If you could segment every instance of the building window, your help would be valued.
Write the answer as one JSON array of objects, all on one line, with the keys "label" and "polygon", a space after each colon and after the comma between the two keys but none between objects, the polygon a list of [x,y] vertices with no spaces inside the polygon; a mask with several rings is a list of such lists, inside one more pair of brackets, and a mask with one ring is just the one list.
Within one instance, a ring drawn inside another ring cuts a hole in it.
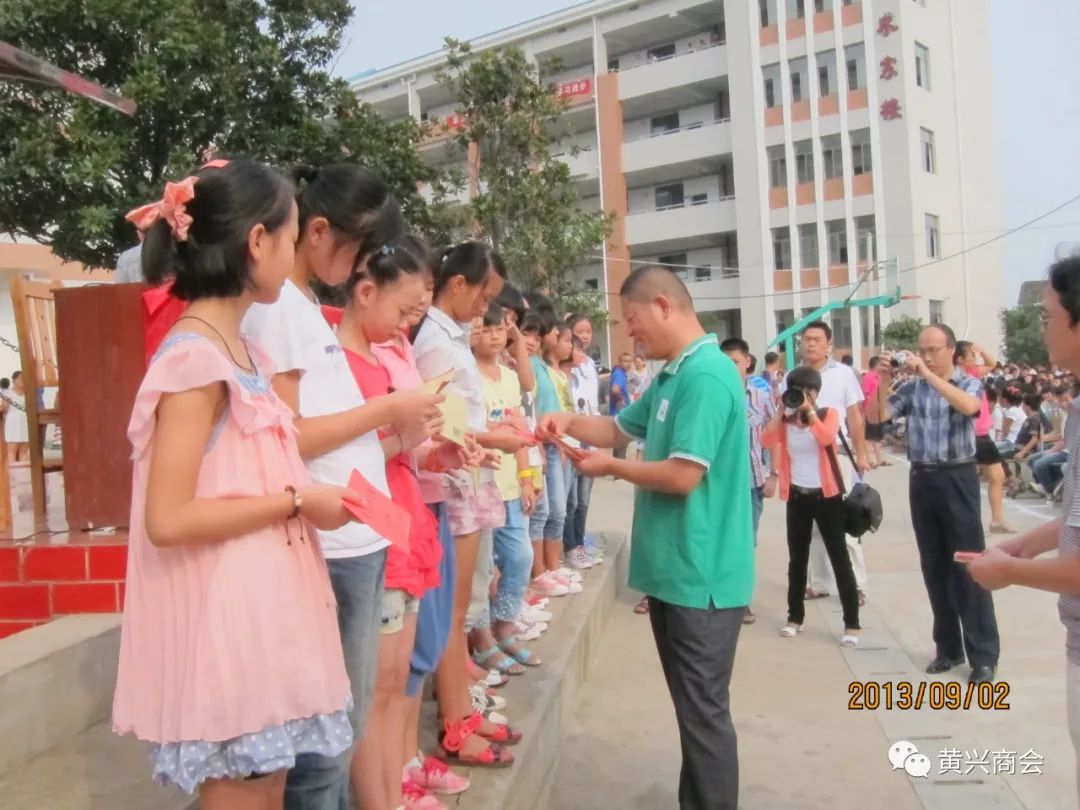
[{"label": "building window", "polygon": [[694,206],[703,205],[708,203],[708,193],[697,193],[689,196],[689,205]]},{"label": "building window", "polygon": [[609,72],[618,72],[620,64],[620,61],[618,57],[609,59],[607,68]]},{"label": "building window", "polygon": [[857,256],[859,263],[873,262],[876,258],[875,221],[873,216],[864,216],[855,219]]},{"label": "building window", "polygon": [[794,72],[790,76],[791,82],[791,93],[793,102],[798,102],[802,100],[802,79],[801,74]]},{"label": "building window", "polygon": [[784,310],[779,310],[775,311],[776,324],[777,328],[777,335],[781,334],[795,324],[795,317],[794,310],[788,309]]},{"label": "building window", "polygon": [[930,72],[929,51],[927,47],[915,42],[915,59],[916,81],[918,86],[928,90],[930,89]]},{"label": "building window", "polygon": [[931,299],[929,302],[929,320],[930,324],[939,324],[944,323],[944,300],[937,300]]},{"label": "building window", "polygon": [[819,267],[818,237],[816,225],[810,224],[799,225],[800,255],[800,263],[802,268],[810,269]]},{"label": "building window", "polygon": [[848,263],[846,224],[842,221],[831,221],[827,223],[828,251],[829,266],[844,265]]},{"label": "building window", "polygon": [[711,265],[706,265],[704,266],[696,267],[694,275],[696,281],[706,281],[711,279],[712,275]]},{"label": "building window", "polygon": [[783,152],[783,146],[774,150],[770,149],[769,161],[770,179],[770,188],[787,188],[786,163],[786,158]]},{"label": "building window", "polygon": [[649,62],[654,62],[668,59],[675,56],[676,51],[674,43],[664,45],[651,48],[647,50],[647,58]]},{"label": "building window", "polygon": [[812,146],[809,142],[802,142],[795,145],[795,152],[797,183],[800,184],[812,183],[814,180],[814,166]]},{"label": "building window", "polygon": [[828,66],[820,66],[818,69],[819,91],[820,96],[824,97],[831,95],[830,72]]},{"label": "building window", "polygon": [[852,58],[847,60],[846,64],[847,70],[847,85],[849,91],[860,88],[859,79],[858,61]]},{"label": "building window", "polygon": [[730,107],[730,96],[727,89],[722,89],[717,97],[716,106],[716,116],[718,120],[729,120],[731,116]]},{"label": "building window", "polygon": [[657,263],[682,278],[686,278],[686,272],[688,261],[688,257],[686,253],[663,255],[657,257]]},{"label": "building window", "polygon": [[731,164],[727,163],[723,163],[720,167],[719,174],[719,184],[720,198],[725,199],[733,197],[734,193]]},{"label": "building window", "polygon": [[767,27],[775,22],[771,7],[772,5],[772,0],[759,0],[759,11],[761,27]]},{"label": "building window", "polygon": [[799,19],[805,19],[805,0],[795,0],[795,16]]},{"label": "building window", "polygon": [[843,177],[842,149],[839,136],[832,136],[823,140],[823,163],[824,177],[827,179],[833,179]]},{"label": "building window", "polygon": [[655,187],[655,205],[657,210],[663,210],[669,208],[684,206],[684,185],[680,182]]},{"label": "building window", "polygon": [[921,151],[922,167],[925,172],[933,174],[936,173],[936,162],[934,133],[926,128],[920,128]]},{"label": "building window", "polygon": [[935,215],[925,214],[925,221],[926,247],[928,258],[935,258],[939,257],[941,248],[940,241],[939,218]]},{"label": "building window", "polygon": [[815,0],[814,4],[816,13],[822,13],[829,10],[830,6],[827,2],[827,0]]},{"label": "building window", "polygon": [[780,270],[790,269],[792,267],[790,238],[787,227],[773,229],[773,239],[774,265],[775,269]]},{"label": "building window", "polygon": [[665,115],[653,117],[650,122],[651,135],[659,135],[678,130],[680,126],[680,120],[678,111]]},{"label": "building window", "polygon": [[833,345],[841,347],[852,348],[851,310],[846,308],[833,310],[830,319],[833,332]]},{"label": "building window", "polygon": [[591,291],[598,291],[599,287],[598,279],[591,278],[589,279],[585,279],[585,282],[584,282],[586,290]]},{"label": "building window", "polygon": [[872,172],[871,155],[871,146],[869,142],[852,143],[852,160],[853,174],[857,175]]},{"label": "building window", "polygon": [[863,44],[859,43],[844,48],[847,83],[847,90],[850,91],[866,87],[865,48]]},{"label": "building window", "polygon": [[765,103],[767,108],[772,108],[776,106],[775,79],[771,78],[766,78],[764,81]]}]

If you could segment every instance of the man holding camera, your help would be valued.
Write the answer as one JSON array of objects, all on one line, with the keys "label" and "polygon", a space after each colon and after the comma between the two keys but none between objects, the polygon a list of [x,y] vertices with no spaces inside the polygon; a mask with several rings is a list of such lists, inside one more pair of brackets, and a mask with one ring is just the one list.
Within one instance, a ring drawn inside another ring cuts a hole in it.
[{"label": "man holding camera", "polygon": [[[862,413],[863,393],[858,379],[851,368],[831,359],[832,331],[828,324],[821,320],[812,322],[805,327],[800,338],[800,351],[803,365],[812,368],[821,375],[822,385],[817,397],[817,407],[835,409],[840,417],[840,431],[848,439],[854,453],[859,474],[864,474],[869,468],[865,445],[864,423]],[[811,541],[809,571],[809,586],[806,591],[806,599],[817,599],[837,592],[835,577],[819,530],[815,525]],[[847,535],[846,542],[856,580],[860,605],[865,604],[868,579],[861,543],[858,539]],[[847,455],[838,441],[836,453],[844,479],[845,488],[850,489],[853,477],[853,471]]]},{"label": "man holding camera", "polygon": [[937,653],[926,669],[930,675],[945,672],[967,660],[972,669],[969,679],[973,684],[993,681],[999,656],[1000,644],[991,594],[976,585],[962,565],[954,561],[956,551],[980,553],[986,549],[980,513],[980,492],[976,459],[975,420],[981,409],[982,382],[954,366],[955,335],[947,325],[933,324],[921,330],[916,353],[896,357],[917,377],[903,384],[888,401],[891,417],[907,417],[908,458],[911,464],[909,495],[912,522],[919,551],[922,571],[934,618],[933,633]]}]

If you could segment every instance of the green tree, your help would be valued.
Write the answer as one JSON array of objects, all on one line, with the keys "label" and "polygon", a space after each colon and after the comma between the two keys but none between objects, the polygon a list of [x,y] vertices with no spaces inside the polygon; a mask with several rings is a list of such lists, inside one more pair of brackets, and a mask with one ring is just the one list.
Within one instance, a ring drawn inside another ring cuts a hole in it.
[{"label": "green tree", "polygon": [[901,350],[914,351],[917,346],[918,337],[925,325],[921,319],[908,316],[902,316],[892,320],[884,329],[882,333],[883,347],[890,350]]},{"label": "green tree", "polygon": [[[475,144],[480,192],[467,205],[468,219],[504,258],[513,279],[527,289],[544,290],[563,311],[584,310],[601,322],[606,318],[606,303],[583,289],[581,269],[597,253],[610,231],[610,218],[600,212],[584,211],[567,163],[552,153],[558,152],[560,121],[568,103],[552,85],[541,82],[539,69],[516,47],[472,53],[469,45],[447,37],[447,62],[437,78],[457,101],[461,125],[451,145],[463,159]],[[556,63],[546,63],[545,72],[557,70]]]},{"label": "green tree", "polygon": [[1048,364],[1049,358],[1042,336],[1040,321],[1040,311],[1036,304],[1001,309],[1000,320],[1004,337],[1002,347],[1003,352],[1008,361],[1023,366],[1035,366]]},{"label": "green tree", "polygon": [[122,219],[126,210],[159,196],[165,180],[185,176],[211,155],[248,155],[285,168],[294,163],[356,160],[381,172],[394,186],[413,225],[424,230],[437,229],[438,209],[427,206],[416,190],[418,182],[440,184],[436,172],[423,164],[415,150],[421,131],[412,120],[389,123],[358,101],[345,82],[328,73],[352,10],[348,0],[148,0],[136,3],[125,0],[8,0],[0,5],[0,29],[5,40],[116,91],[138,103],[137,115],[129,117],[69,94],[26,83],[0,81],[0,231],[50,244],[57,255],[92,266],[111,267],[118,253],[135,242],[134,229]]}]

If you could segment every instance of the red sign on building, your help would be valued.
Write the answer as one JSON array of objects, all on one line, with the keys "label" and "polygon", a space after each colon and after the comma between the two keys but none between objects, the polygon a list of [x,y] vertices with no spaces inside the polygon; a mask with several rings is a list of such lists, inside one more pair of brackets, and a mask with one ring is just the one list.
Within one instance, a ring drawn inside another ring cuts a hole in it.
[{"label": "red sign on building", "polygon": [[569,96],[574,97],[579,96],[592,95],[591,77],[562,82],[557,88],[556,93],[559,96]]},{"label": "red sign on building", "polygon": [[879,18],[878,25],[876,33],[887,38],[890,34],[899,30],[894,21],[894,17],[892,13],[886,13]]},{"label": "red sign on building", "polygon": [[897,59],[891,56],[886,56],[880,60],[880,66],[881,70],[879,75],[882,80],[891,80],[899,74],[896,68]]},{"label": "red sign on building", "polygon": [[901,106],[899,102],[896,98],[890,98],[883,101],[880,106],[880,117],[884,120],[894,120],[902,118]]},{"label": "red sign on building", "polygon": [[457,132],[465,128],[466,122],[464,115],[453,113],[446,116],[446,117],[443,121],[443,125],[446,129]]}]

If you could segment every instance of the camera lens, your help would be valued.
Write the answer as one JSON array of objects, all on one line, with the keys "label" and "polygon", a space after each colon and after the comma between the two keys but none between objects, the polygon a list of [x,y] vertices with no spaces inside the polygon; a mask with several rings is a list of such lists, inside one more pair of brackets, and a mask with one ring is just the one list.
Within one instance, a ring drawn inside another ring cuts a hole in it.
[{"label": "camera lens", "polygon": [[798,388],[789,388],[784,391],[781,398],[783,403],[786,407],[794,409],[800,407],[805,400],[805,396],[802,390]]},{"label": "camera lens", "polygon": [[896,357],[890,358],[890,365],[894,368],[898,368],[902,365],[900,360]]}]

